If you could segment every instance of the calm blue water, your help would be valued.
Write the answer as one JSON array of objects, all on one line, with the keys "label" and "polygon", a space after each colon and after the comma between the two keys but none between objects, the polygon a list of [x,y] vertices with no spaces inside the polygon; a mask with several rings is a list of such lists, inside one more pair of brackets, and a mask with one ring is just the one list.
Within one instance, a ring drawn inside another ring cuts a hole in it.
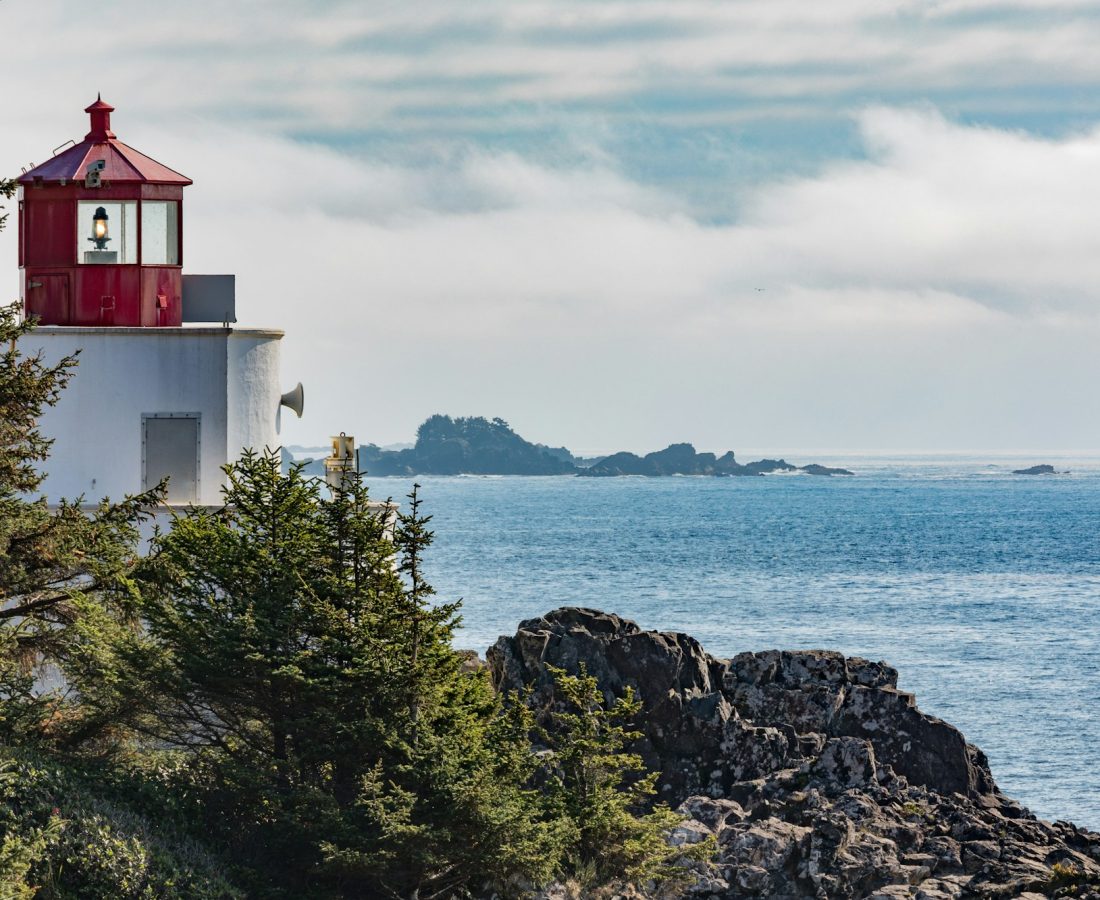
[{"label": "calm blue water", "polygon": [[[464,599],[465,626],[459,644],[483,651],[499,634],[514,632],[517,622],[567,603],[619,612],[645,627],[689,631],[717,656],[771,648],[827,648],[887,661],[900,669],[900,687],[916,693],[921,709],[952,722],[985,751],[1000,786],[1045,819],[1063,818],[1100,830],[1100,771],[1095,762],[1100,740],[1100,459],[973,459],[962,457],[814,459],[846,465],[858,472],[854,479],[777,476],[761,478],[420,478],[436,539],[427,568],[441,597]],[[1072,469],[1071,476],[1030,478],[1007,475],[1012,468],[1041,461]],[[402,498],[412,480],[382,477],[371,482],[373,496]]]}]

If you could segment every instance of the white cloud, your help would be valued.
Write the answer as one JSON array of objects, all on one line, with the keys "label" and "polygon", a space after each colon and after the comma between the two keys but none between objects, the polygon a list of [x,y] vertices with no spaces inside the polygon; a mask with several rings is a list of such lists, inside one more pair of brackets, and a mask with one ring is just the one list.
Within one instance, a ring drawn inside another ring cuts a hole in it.
[{"label": "white cloud", "polygon": [[935,113],[876,109],[862,114],[861,123],[870,161],[837,165],[816,178],[797,181],[761,192],[746,214],[749,225],[759,229],[765,241],[784,244],[823,280],[849,283],[867,280],[894,287],[936,285],[975,293],[991,306],[1095,309],[1100,283],[1100,258],[1092,251],[1100,201],[1100,130],[1058,141],[1041,140],[1021,134],[951,125]]}]

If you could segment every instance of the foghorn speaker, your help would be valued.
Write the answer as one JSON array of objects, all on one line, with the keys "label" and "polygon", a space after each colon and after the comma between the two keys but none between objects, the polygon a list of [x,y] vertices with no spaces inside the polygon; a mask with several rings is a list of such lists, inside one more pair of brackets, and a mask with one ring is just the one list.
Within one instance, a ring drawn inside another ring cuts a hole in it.
[{"label": "foghorn speaker", "polygon": [[280,399],[280,405],[288,408],[294,411],[299,419],[301,418],[304,406],[304,394],[303,385],[299,382],[295,388],[283,394]]}]

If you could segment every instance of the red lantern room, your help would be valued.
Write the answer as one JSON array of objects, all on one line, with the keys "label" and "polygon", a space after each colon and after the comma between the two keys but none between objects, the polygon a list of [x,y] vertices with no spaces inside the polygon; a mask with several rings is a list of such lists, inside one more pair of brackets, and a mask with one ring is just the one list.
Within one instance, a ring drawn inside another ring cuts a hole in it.
[{"label": "red lantern room", "polygon": [[66,149],[19,177],[19,254],[26,314],[38,317],[43,325],[167,327],[182,324],[182,191],[192,181],[117,140],[110,126],[111,106],[99,99],[85,110],[90,116],[90,131],[80,143]]}]

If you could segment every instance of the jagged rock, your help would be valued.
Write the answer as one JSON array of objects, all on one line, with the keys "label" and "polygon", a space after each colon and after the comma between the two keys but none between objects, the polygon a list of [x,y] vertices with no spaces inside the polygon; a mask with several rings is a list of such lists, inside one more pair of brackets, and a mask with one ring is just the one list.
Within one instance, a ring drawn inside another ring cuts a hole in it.
[{"label": "jagged rock", "polygon": [[620,896],[669,900],[676,897],[727,900],[752,897],[827,900],[1064,897],[1100,900],[1100,836],[1066,823],[1044,823],[998,791],[983,754],[950,725],[919,711],[912,695],[897,689],[897,671],[885,664],[826,651],[769,651],[716,660],[688,635],[643,631],[633,622],[591,609],[564,608],[521,623],[514,637],[501,637],[487,654],[487,664],[499,689],[532,688],[536,709],[554,701],[548,664],[576,673],[582,666],[596,678],[609,700],[631,686],[644,704],[637,726],[643,735],[635,749],[660,776],[660,796],[685,818],[670,837],[674,846],[686,846],[714,836],[719,850],[713,863],[692,863],[689,883],[673,887],[633,886]]},{"label": "jagged rock", "polygon": [[536,705],[544,705],[552,696],[552,680],[546,664],[577,674],[582,665],[594,676],[609,699],[631,686],[647,706],[641,726],[645,736],[637,749],[648,766],[660,770],[662,795],[675,805],[694,793],[719,795],[725,786],[770,772],[785,763],[789,740],[777,730],[748,735],[721,691],[717,689],[719,665],[688,635],[641,631],[635,624],[616,616],[582,608],[565,608],[542,618],[522,621],[514,637],[501,637],[486,655],[499,689],[507,690],[533,686]]},{"label": "jagged rock", "polygon": [[916,709],[913,695],[897,690],[897,671],[886,665],[856,658],[849,660],[838,653],[825,651],[743,653],[731,660],[724,674],[723,689],[737,711],[754,722],[786,722],[801,732],[818,732],[831,736],[861,737],[870,740],[880,761],[915,783],[925,785],[943,793],[986,793],[995,789],[984,755],[966,742],[957,729]]},{"label": "jagged rock", "polygon": [[671,846],[678,847],[688,846],[699,843],[713,836],[712,831],[707,825],[691,818],[687,818],[669,834],[668,842]]},{"label": "jagged rock", "polygon": [[877,781],[875,756],[873,746],[869,741],[848,737],[830,739],[811,768],[813,775],[828,784],[846,787],[859,787]]},{"label": "jagged rock", "polygon": [[741,866],[757,866],[769,873],[777,873],[787,868],[788,864],[805,853],[809,846],[812,833],[811,829],[795,825],[776,818],[769,818],[755,822],[738,823],[724,830],[721,840],[724,862]]},{"label": "jagged rock", "polygon": [[678,813],[702,824],[714,834],[719,833],[727,823],[740,822],[748,819],[745,811],[737,802],[724,798],[715,798],[703,796],[693,796],[684,801],[677,809]]}]

